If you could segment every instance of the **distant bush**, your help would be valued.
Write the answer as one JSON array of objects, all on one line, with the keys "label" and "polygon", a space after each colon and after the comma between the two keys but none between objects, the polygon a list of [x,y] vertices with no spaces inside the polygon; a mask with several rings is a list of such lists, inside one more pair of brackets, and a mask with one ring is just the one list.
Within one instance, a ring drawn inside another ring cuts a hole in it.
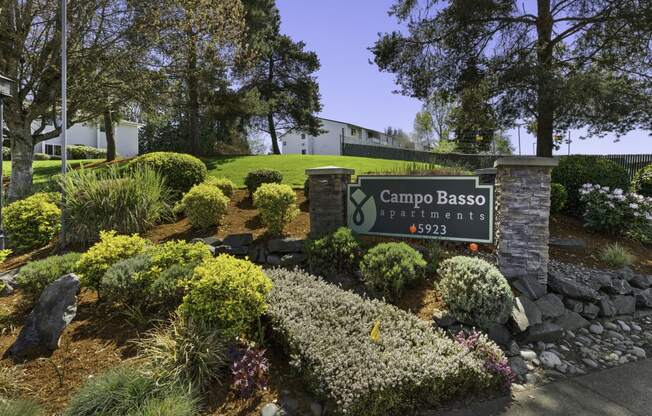
[{"label": "distant bush", "polygon": [[6,161],[10,161],[11,159],[11,149],[8,147],[2,147],[2,160]]},{"label": "distant bush", "polygon": [[272,169],[260,169],[248,173],[245,178],[245,184],[250,194],[253,195],[256,190],[263,184],[268,183],[275,183],[279,184],[283,181],[283,177],[280,171]]},{"label": "distant bush", "polygon": [[360,243],[349,228],[345,227],[340,227],[334,232],[321,238],[312,240],[307,243],[308,261],[311,272],[316,274],[329,276],[338,273],[352,272],[356,265],[361,254]]},{"label": "distant bush", "polygon": [[222,191],[223,194],[229,198],[233,196],[236,186],[230,179],[221,177],[219,178],[210,176],[206,179],[205,183],[215,186]]},{"label": "distant bush", "polygon": [[69,160],[96,159],[106,159],[107,155],[107,149],[100,149],[88,146],[82,145],[67,145],[67,155]]},{"label": "distant bush", "polygon": [[438,286],[443,301],[450,313],[463,322],[475,324],[482,328],[486,328],[493,323],[505,321],[513,309],[513,295],[508,282],[496,267],[481,259],[473,257],[456,256],[441,263],[439,270],[440,279]]},{"label": "distant bush", "polygon": [[49,155],[44,153],[34,153],[33,158],[34,161],[43,161],[50,160],[53,158]]},{"label": "distant bush", "polygon": [[183,197],[179,205],[180,209],[184,212],[193,227],[203,229],[219,224],[227,211],[229,200],[220,189],[212,185],[204,183],[192,187]]},{"label": "distant bush", "polygon": [[273,235],[279,235],[283,233],[283,229],[296,217],[299,211],[296,204],[296,194],[290,186],[279,184],[265,183],[258,188],[253,195],[253,202],[255,207],[259,210],[262,221],[267,227],[269,233]]},{"label": "distant bush", "polygon": [[633,192],[640,194],[646,197],[652,197],[652,164],[650,164],[637,171],[632,181],[631,187]]},{"label": "distant bush", "polygon": [[566,208],[572,215],[580,216],[583,211],[583,207],[580,197],[579,191],[584,183],[597,183],[612,188],[628,189],[629,185],[629,177],[627,171],[622,167],[614,162],[607,159],[597,157],[581,155],[574,155],[561,158],[558,166],[553,169],[552,174],[552,182],[560,184],[564,186],[568,194],[568,200]]},{"label": "distant bush", "polygon": [[[341,414],[377,416],[409,414],[420,405],[436,406],[447,400],[464,397],[477,392],[489,393],[496,384],[502,384],[497,375],[485,367],[485,359],[445,336],[441,330],[433,330],[431,323],[421,320],[414,315],[377,300],[366,300],[350,291],[346,291],[301,272],[275,269],[267,272],[274,284],[267,301],[269,308],[267,312],[274,334],[286,348],[286,353],[293,358],[290,363],[304,378],[306,387],[318,398],[335,407]],[[377,326],[380,330],[372,340],[371,331]]]},{"label": "distant bush", "polygon": [[22,400],[4,400],[0,399],[0,415],[5,416],[39,416],[43,414],[41,408],[35,403],[30,401]]},{"label": "distant bush", "polygon": [[142,155],[131,161],[129,165],[132,168],[143,166],[149,167],[160,173],[163,177],[167,186],[180,198],[182,194],[189,191],[192,187],[205,181],[207,177],[207,169],[204,163],[199,159],[193,156],[187,154],[170,152],[154,152]]},{"label": "distant bush", "polygon": [[227,339],[232,339],[243,334],[251,333],[252,326],[266,310],[265,297],[271,288],[271,283],[260,267],[246,260],[241,260],[225,254],[206,260],[195,269],[193,278],[186,284],[186,292],[180,309],[185,316],[197,320],[206,320],[216,324]]},{"label": "distant bush", "polygon": [[103,276],[111,266],[118,262],[135,256],[143,252],[149,243],[144,239],[137,235],[117,235],[115,231],[100,231],[100,241],[94,245],[85,253],[80,258],[75,267],[80,276],[81,282],[84,287],[92,288],[99,293],[101,292],[101,284]]},{"label": "distant bush", "polygon": [[42,260],[32,261],[21,268],[16,278],[21,290],[34,299],[38,299],[45,288],[51,283],[61,277],[69,273],[73,273],[77,262],[81,257],[81,253],[72,252],[62,255],[57,255],[48,257]]},{"label": "distant bush", "polygon": [[60,195],[55,193],[37,193],[26,198],[9,204],[3,212],[4,227],[9,239],[9,245],[17,251],[26,251],[47,245],[60,232],[61,211],[57,204],[60,200]]},{"label": "distant bush", "polygon": [[627,248],[617,243],[613,243],[607,245],[600,250],[601,257],[609,266],[618,268],[626,266],[631,266],[634,262],[636,260],[635,256],[631,254]]},{"label": "distant bush", "polygon": [[551,183],[551,205],[550,209],[551,213],[558,213],[562,211],[565,207],[568,199],[568,194],[565,187],[558,183]]},{"label": "distant bush", "polygon": [[73,170],[59,180],[64,192],[65,198],[66,240],[70,242],[88,243],[96,241],[101,230],[115,230],[120,234],[142,233],[171,217],[170,194],[164,184],[162,177],[156,172],[145,167],[123,172],[114,167],[104,170]]},{"label": "distant bush", "polygon": [[365,286],[381,293],[389,299],[395,299],[400,296],[406,285],[422,277],[427,264],[421,254],[405,243],[387,243],[379,244],[368,251],[363,257],[360,268]]}]

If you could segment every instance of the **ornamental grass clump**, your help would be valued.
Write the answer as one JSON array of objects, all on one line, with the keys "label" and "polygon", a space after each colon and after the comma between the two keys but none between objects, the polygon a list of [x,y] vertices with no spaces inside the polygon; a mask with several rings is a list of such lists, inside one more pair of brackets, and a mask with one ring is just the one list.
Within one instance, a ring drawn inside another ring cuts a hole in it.
[{"label": "ornamental grass clump", "polygon": [[54,193],[37,193],[28,197],[9,204],[3,211],[3,224],[8,237],[8,245],[16,251],[26,251],[44,246],[51,242],[60,230],[61,211],[58,204],[61,198],[60,194]]},{"label": "ornamental grass clump", "polygon": [[203,229],[219,224],[227,211],[229,200],[219,188],[207,183],[203,183],[193,186],[183,197],[178,208],[183,211],[194,228]]},{"label": "ornamental grass clump", "polygon": [[496,322],[504,322],[511,312],[513,305],[513,295],[508,282],[496,267],[481,259],[474,257],[457,256],[442,262],[438,271],[440,278],[437,286],[443,301],[450,313],[463,322],[476,325],[482,328],[486,328]]},{"label": "ornamental grass clump", "polygon": [[287,185],[266,183],[260,186],[253,195],[253,204],[259,210],[262,222],[266,225],[269,233],[273,235],[278,235],[282,234],[285,227],[297,216],[299,211],[296,204],[296,194],[292,188]]},{"label": "ornamental grass clump", "polygon": [[631,266],[637,258],[629,252],[627,248],[617,243],[613,243],[607,245],[600,250],[601,257],[609,266],[613,267],[618,268],[626,266]]},{"label": "ornamental grass clump", "polygon": [[[422,405],[436,406],[447,400],[479,392],[486,393],[502,381],[496,380],[497,375],[486,368],[484,359],[472,353],[427,322],[410,313],[378,300],[367,300],[298,270],[273,269],[267,272],[274,285],[267,299],[269,307],[267,313],[274,335],[292,359],[290,364],[300,373],[311,392],[324,401],[339,414],[364,415],[383,415],[408,413]],[[372,331],[377,325],[373,339]]]},{"label": "ornamental grass clump", "polygon": [[414,281],[423,277],[427,264],[420,253],[405,243],[383,243],[372,248],[364,255],[360,268],[365,286],[374,291],[381,293],[389,299],[396,299],[401,295],[405,286]]}]

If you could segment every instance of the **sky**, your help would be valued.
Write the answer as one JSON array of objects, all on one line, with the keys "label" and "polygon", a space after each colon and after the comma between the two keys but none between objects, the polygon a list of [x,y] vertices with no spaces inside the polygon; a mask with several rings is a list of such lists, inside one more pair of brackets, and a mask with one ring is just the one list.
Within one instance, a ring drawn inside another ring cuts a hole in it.
[{"label": "sky", "polygon": [[[323,105],[322,117],[348,122],[381,131],[390,125],[411,133],[415,114],[422,108],[418,100],[393,93],[397,88],[393,74],[381,73],[370,61],[374,58],[368,48],[374,44],[379,32],[389,32],[399,28],[397,21],[386,14],[394,0],[330,0],[326,1],[306,0],[276,0],[282,19],[282,31],[297,41],[305,41],[308,50],[317,52],[321,63],[321,69],[317,74]],[[647,131],[632,131],[615,143],[613,135],[604,138],[572,139],[581,135],[582,131],[571,131],[571,153],[602,154],[652,153],[652,138]],[[535,138],[521,128],[521,152],[524,156],[533,154]],[[508,132],[518,155],[518,142],[516,129]],[[557,153],[564,154],[569,153],[565,144]]]}]

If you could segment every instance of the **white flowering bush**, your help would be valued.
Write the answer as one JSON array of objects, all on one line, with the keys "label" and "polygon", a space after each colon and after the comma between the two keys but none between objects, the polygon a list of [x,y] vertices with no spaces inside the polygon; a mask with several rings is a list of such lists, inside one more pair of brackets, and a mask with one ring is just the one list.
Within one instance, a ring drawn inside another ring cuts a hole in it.
[{"label": "white flowering bush", "polygon": [[[268,315],[277,341],[286,348],[292,366],[299,371],[312,393],[333,406],[337,414],[356,415],[386,415],[407,413],[424,404],[433,406],[462,395],[495,390],[505,385],[504,374],[492,368],[485,354],[481,354],[449,338],[440,330],[410,313],[378,300],[368,300],[298,270],[273,269],[267,272],[274,285],[268,296]],[[504,362],[503,357],[492,357],[493,362]]]},{"label": "white flowering bush", "polygon": [[586,227],[594,230],[616,235],[624,234],[641,241],[648,242],[652,239],[652,197],[646,197],[632,192],[628,193],[619,188],[612,189],[598,184],[586,183],[579,191],[581,200],[585,205],[583,216],[584,222]]}]

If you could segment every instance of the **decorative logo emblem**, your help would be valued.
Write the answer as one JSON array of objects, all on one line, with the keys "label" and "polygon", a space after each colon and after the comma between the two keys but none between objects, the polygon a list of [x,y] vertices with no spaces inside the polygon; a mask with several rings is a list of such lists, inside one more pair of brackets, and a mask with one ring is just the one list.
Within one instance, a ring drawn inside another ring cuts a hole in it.
[{"label": "decorative logo emblem", "polygon": [[350,193],[348,204],[349,206],[347,211],[350,218],[349,224],[350,224],[353,231],[360,233],[369,231],[374,225],[376,221],[376,206],[374,198],[365,194],[360,188]]}]

